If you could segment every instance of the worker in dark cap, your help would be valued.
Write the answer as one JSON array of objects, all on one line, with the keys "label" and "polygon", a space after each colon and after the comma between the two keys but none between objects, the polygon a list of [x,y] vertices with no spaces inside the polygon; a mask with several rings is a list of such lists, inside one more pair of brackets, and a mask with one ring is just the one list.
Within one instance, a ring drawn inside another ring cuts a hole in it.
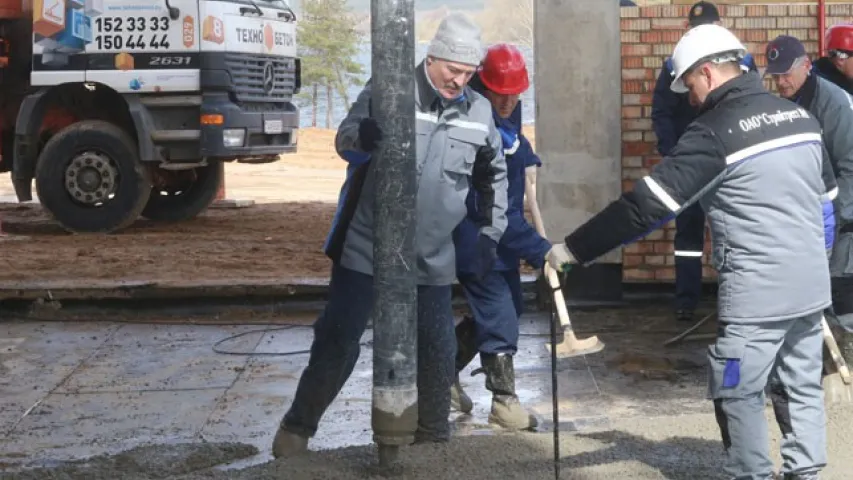
[{"label": "worker in dark cap", "polygon": [[[691,321],[701,296],[703,263],[702,259],[705,240],[705,215],[697,203],[680,213],[676,220],[676,235],[674,241],[676,299],[675,303],[676,319],[684,321]],[[673,92],[670,88],[674,74],[672,59],[666,57],[655,87],[652,108],[652,121],[657,140],[657,149],[661,156],[667,157],[687,127],[697,116],[697,106],[691,105],[687,95]],[[692,29],[700,25],[711,24],[721,25],[721,19],[717,8],[712,2],[700,1],[691,7],[685,27]],[[758,71],[751,55],[747,53],[741,62],[743,71]]]},{"label": "worker in dark cap", "polygon": [[840,87],[815,73],[811,62],[802,43],[795,37],[783,35],[771,41],[766,47],[767,65],[766,74],[771,75],[781,96],[795,102],[807,110],[819,121],[837,185],[824,202],[824,211],[827,218],[827,246],[831,251],[830,264],[833,304],[826,313],[827,320],[837,329],[838,345],[847,364],[853,364],[853,135],[853,99]]},{"label": "worker in dark cap", "polygon": [[701,1],[696,3],[692,6],[688,16],[688,26],[691,28],[699,25],[708,24],[721,24],[721,20],[718,9],[714,3],[706,1]]}]

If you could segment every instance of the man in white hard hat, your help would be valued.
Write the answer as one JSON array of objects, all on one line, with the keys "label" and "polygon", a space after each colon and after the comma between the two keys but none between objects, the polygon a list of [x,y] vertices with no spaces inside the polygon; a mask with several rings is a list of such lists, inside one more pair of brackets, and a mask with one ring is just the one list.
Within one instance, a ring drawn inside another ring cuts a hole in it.
[{"label": "man in white hard hat", "polygon": [[[703,254],[705,243],[705,216],[700,205],[694,204],[681,212],[675,219],[675,236],[673,240],[675,272],[675,318],[679,321],[693,321],[694,313],[702,298]],[[679,137],[696,117],[698,106],[691,104],[686,94],[673,92],[670,86],[675,74],[672,58],[668,56],[664,61],[655,85],[652,102],[651,120],[657,141],[657,149],[662,158],[667,156],[677,143]],[[718,8],[714,3],[706,1],[698,1],[691,7],[685,24],[687,29],[706,24],[720,25],[722,21]],[[757,71],[757,67],[751,55],[747,53],[741,61],[741,67],[746,71]]]},{"label": "man in white hard hat", "polygon": [[764,391],[771,373],[781,381],[789,399],[787,410],[776,417],[782,431],[782,472],[785,479],[815,479],[826,463],[825,416],[821,383],[822,357],[822,311],[831,304],[821,199],[833,187],[832,176],[822,177],[827,165],[819,123],[806,110],[765,90],[757,73],[744,73],[738,63],[747,50],[729,30],[717,25],[702,25],[687,31],[672,54],[676,72],[671,89],[688,93],[701,110],[668,156],[630,190],[569,235],[547,258],[552,267],[563,270],[573,264],[589,264],[600,256],[663,225],[688,206],[699,201],[708,218],[713,240],[713,263],[719,273],[718,338],[709,348],[709,388],[727,457],[724,469],[730,479],[772,479],[774,467],[768,452],[769,434],[764,412]]}]

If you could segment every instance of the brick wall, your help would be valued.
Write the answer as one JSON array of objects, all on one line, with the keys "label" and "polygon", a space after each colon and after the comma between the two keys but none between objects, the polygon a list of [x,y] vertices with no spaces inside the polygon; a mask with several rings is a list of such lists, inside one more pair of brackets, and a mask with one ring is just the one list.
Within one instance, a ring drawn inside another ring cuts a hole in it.
[{"label": "brick wall", "polygon": [[[689,4],[621,8],[622,72],[623,103],[622,110],[622,177],[623,189],[628,189],[660,160],[656,150],[656,141],[651,122],[652,92],[664,58],[670,55],[684,31],[684,22],[690,8]],[[761,70],[766,64],[764,53],[766,42],[781,34],[794,35],[803,41],[810,54],[817,53],[819,33],[816,4],[727,5],[720,3],[718,7],[726,25],[746,44]],[[674,221],[664,228],[651,233],[643,240],[625,248],[623,259],[623,279],[627,282],[670,282],[674,280],[674,259],[673,255]],[[826,27],[837,23],[853,21],[853,3],[827,5]],[[709,239],[706,234],[704,281],[715,282],[715,273],[709,263]],[[772,89],[770,82],[766,81],[767,87]]]}]

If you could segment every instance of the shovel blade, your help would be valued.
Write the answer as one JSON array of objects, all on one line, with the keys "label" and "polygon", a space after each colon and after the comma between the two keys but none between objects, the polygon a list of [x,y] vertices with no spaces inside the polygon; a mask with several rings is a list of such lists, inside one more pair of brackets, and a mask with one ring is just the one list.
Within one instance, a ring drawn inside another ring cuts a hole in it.
[{"label": "shovel blade", "polygon": [[566,335],[561,342],[557,343],[556,347],[549,343],[546,343],[546,347],[550,353],[555,347],[557,358],[569,358],[578,356],[595,354],[602,351],[605,347],[604,343],[599,340],[598,337],[594,336],[581,340],[573,337],[573,335]]}]

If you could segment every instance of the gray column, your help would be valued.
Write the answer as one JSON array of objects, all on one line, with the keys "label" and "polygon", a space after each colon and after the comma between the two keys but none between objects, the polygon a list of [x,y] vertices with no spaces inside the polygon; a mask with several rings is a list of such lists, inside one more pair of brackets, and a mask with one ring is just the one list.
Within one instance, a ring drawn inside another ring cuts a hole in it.
[{"label": "gray column", "polygon": [[[536,148],[544,164],[538,175],[538,199],[546,229],[551,241],[558,241],[618,197],[621,192],[621,64],[620,9],[618,0],[536,0],[535,5],[535,44]],[[621,297],[621,248],[599,259],[595,266],[570,272],[566,290],[569,297]]]}]

